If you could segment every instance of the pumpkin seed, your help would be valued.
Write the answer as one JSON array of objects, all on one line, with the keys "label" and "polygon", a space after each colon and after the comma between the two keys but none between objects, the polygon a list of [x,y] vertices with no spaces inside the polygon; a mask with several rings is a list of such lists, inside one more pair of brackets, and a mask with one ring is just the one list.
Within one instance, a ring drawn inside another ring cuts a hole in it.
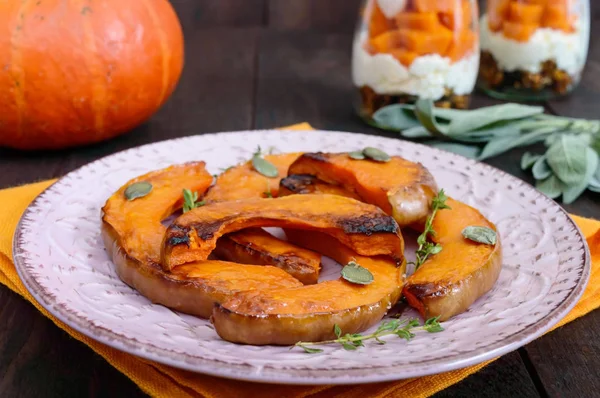
[{"label": "pumpkin seed", "polygon": [[151,183],[144,181],[138,182],[132,184],[125,189],[124,194],[129,201],[146,196],[150,193],[153,187]]},{"label": "pumpkin seed", "polygon": [[351,159],[357,160],[361,160],[365,159],[365,156],[362,151],[351,151],[353,152],[349,152],[348,155]]},{"label": "pumpkin seed", "polygon": [[366,285],[372,283],[374,279],[374,277],[371,272],[367,269],[361,266],[357,262],[352,261],[342,268],[341,274],[344,279],[350,282],[355,284]]},{"label": "pumpkin seed", "polygon": [[463,237],[472,241],[489,245],[495,245],[497,240],[497,233],[493,230],[487,227],[475,226],[467,226],[462,232]]},{"label": "pumpkin seed", "polygon": [[380,162],[389,162],[391,158],[388,154],[376,148],[371,147],[367,147],[361,152],[365,155],[364,156],[372,160]]},{"label": "pumpkin seed", "polygon": [[261,157],[259,154],[255,154],[252,159],[252,164],[254,169],[261,174],[267,177],[274,178],[279,175],[278,169],[270,162]]}]

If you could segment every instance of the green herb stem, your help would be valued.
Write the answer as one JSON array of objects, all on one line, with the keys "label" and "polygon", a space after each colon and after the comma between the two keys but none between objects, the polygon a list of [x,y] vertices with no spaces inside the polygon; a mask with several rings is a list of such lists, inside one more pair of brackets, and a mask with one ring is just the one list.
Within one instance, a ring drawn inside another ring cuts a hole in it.
[{"label": "green herb stem", "polygon": [[308,353],[315,353],[322,352],[322,350],[311,348],[311,346],[334,344],[340,344],[347,350],[354,350],[361,346],[364,346],[364,342],[370,340],[374,340],[379,344],[385,344],[386,341],[379,339],[386,336],[395,335],[410,341],[415,336],[414,332],[422,330],[426,331],[430,333],[435,333],[443,331],[444,329],[439,322],[439,315],[438,317],[428,319],[422,326],[417,319],[403,320],[393,320],[382,323],[374,333],[364,335],[360,334],[348,334],[342,335],[342,332],[338,325],[334,325],[334,331],[337,337],[336,339],[327,340],[318,342],[297,342],[295,346],[302,348]]},{"label": "green herb stem", "polygon": [[442,246],[436,243],[432,243],[428,241],[429,236],[435,235],[435,232],[433,228],[433,221],[438,211],[442,209],[451,209],[446,203],[447,197],[442,188],[432,200],[432,209],[431,213],[426,220],[424,230],[417,239],[418,247],[417,251],[415,253],[416,261],[410,263],[415,265],[415,271],[427,260],[430,255],[438,254],[442,250]]}]

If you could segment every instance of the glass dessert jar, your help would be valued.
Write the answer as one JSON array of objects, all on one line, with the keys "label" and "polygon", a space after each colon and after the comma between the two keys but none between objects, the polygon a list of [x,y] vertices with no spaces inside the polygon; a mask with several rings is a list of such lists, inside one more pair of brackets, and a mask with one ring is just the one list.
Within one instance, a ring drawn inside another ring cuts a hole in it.
[{"label": "glass dessert jar", "polygon": [[488,0],[486,10],[480,21],[480,33],[482,54],[478,86],[492,97],[508,100],[543,100],[567,94],[572,91],[579,81],[586,61],[589,42],[590,27],[589,0]]},{"label": "glass dessert jar", "polygon": [[384,106],[395,103],[410,103],[419,98],[433,99],[439,107],[468,108],[469,97],[475,86],[479,64],[478,9],[476,0],[366,0],[358,24],[353,45],[352,71],[353,81],[360,94],[357,107],[360,115],[369,120],[375,111]]}]

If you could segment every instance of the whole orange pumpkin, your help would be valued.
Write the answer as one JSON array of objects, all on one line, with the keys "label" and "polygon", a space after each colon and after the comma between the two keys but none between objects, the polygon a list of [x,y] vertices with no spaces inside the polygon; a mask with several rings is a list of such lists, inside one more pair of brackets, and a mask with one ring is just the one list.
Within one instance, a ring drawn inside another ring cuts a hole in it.
[{"label": "whole orange pumpkin", "polygon": [[93,143],[119,135],[137,126],[156,112],[174,90],[183,69],[183,35],[179,21],[168,0],[17,0],[0,2],[0,26],[3,30],[0,36],[0,146],[24,149],[53,149]]}]

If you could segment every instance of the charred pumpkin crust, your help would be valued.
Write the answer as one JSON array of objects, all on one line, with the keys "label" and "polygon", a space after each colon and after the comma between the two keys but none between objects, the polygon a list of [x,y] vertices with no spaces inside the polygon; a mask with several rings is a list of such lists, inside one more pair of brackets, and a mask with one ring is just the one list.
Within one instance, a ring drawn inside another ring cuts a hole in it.
[{"label": "charred pumpkin crust", "polygon": [[382,216],[374,217],[365,215],[349,219],[342,219],[337,222],[346,234],[363,234],[369,236],[375,233],[388,233],[397,234],[399,230],[398,224],[390,217],[386,217]]},{"label": "charred pumpkin crust", "polygon": [[298,194],[308,194],[314,192],[310,187],[313,185],[315,178],[314,176],[306,174],[297,174],[283,178],[280,182],[280,186],[286,189],[291,192]]},{"label": "charred pumpkin crust", "polygon": [[[383,233],[395,234],[399,234],[399,228],[397,224],[391,217],[383,215],[361,215],[361,216],[349,218],[339,218],[334,221],[334,226],[340,228],[346,234],[361,234],[367,236]],[[195,223],[185,227],[178,225],[173,225],[173,231],[166,242],[169,247],[173,247],[182,245],[190,246],[190,236],[194,231],[197,237],[203,241],[208,241],[214,238],[215,235],[223,224],[230,220],[232,220],[236,217],[227,217],[213,223]],[[268,223],[268,219],[264,222]]]},{"label": "charred pumpkin crust", "polygon": [[324,163],[328,162],[328,157],[329,157],[327,153],[319,152],[314,152],[310,153],[304,153],[301,157],[307,158],[320,162],[324,162]]}]

